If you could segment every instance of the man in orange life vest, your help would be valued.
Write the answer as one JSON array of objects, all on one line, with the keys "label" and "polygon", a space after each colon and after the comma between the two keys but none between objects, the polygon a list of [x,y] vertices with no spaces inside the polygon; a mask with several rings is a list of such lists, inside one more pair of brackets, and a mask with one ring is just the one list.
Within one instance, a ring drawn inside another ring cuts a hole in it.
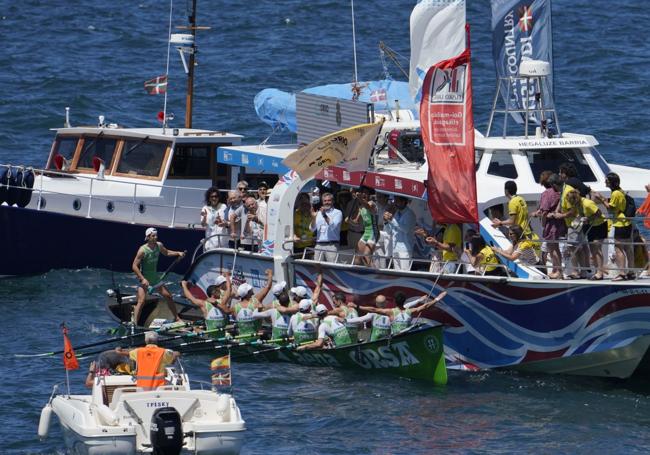
[{"label": "man in orange life vest", "polygon": [[129,354],[130,358],[136,361],[136,378],[138,387],[142,387],[146,390],[155,390],[159,385],[164,385],[165,371],[165,367],[171,364],[180,356],[179,352],[169,350],[157,346],[158,336],[157,332],[145,332],[145,339],[146,346],[132,350]]}]

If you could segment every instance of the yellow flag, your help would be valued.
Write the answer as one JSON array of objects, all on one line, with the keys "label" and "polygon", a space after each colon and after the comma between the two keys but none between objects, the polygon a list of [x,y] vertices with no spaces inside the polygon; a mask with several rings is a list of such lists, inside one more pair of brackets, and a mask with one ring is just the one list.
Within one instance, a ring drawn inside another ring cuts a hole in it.
[{"label": "yellow flag", "polygon": [[211,370],[229,369],[230,367],[230,354],[228,354],[228,355],[216,358],[211,363]]},{"label": "yellow flag", "polygon": [[297,150],[286,157],[282,163],[298,173],[303,180],[308,180],[324,169],[331,166],[339,166],[350,171],[362,171],[368,169],[370,157],[378,134],[384,121],[375,123],[362,124],[326,135]]}]

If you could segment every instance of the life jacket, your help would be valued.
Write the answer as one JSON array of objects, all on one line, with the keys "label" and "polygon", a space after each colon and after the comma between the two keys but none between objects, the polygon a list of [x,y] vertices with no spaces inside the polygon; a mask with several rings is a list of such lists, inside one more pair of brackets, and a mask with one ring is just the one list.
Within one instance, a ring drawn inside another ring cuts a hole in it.
[{"label": "life jacket", "polygon": [[146,390],[153,390],[164,383],[165,374],[158,371],[166,351],[165,349],[157,346],[149,345],[145,347],[137,349],[137,367],[136,378],[138,387],[142,387]]}]

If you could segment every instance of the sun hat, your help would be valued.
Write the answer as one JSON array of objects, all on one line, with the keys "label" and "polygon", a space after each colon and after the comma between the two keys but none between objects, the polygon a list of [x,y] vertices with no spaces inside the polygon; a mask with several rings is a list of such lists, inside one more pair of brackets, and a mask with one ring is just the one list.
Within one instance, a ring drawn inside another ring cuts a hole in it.
[{"label": "sun hat", "polygon": [[310,299],[302,299],[299,304],[299,311],[302,312],[307,312],[311,310],[312,304],[312,300]]},{"label": "sun hat", "polygon": [[284,291],[286,287],[286,283],[285,281],[281,281],[273,286],[272,291],[273,294],[276,295],[276,296],[280,294]]},{"label": "sun hat", "polygon": [[228,281],[227,280],[223,275],[218,275],[220,276],[217,276],[214,282],[214,285],[219,286],[220,286]]},{"label": "sun hat", "polygon": [[315,311],[318,316],[322,315],[327,314],[328,310],[326,306],[322,304],[318,304],[316,307]]}]

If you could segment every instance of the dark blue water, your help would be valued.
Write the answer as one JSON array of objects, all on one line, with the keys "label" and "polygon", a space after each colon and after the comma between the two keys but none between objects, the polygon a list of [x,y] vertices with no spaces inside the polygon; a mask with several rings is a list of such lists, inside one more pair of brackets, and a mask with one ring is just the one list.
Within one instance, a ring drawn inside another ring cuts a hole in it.
[{"label": "dark blue water", "polygon": [[[249,428],[244,453],[429,453],[450,452],[623,453],[646,452],[650,442],[650,388],[644,379],[624,381],[524,375],[502,372],[471,374],[452,373],[448,387],[435,389],[421,383],[321,369],[306,369],[288,365],[246,365],[235,365],[235,393]],[[98,114],[125,126],[154,126],[163,98],[144,94],[143,81],[164,73],[168,14],[167,3],[150,1],[72,2],[59,0],[11,2],[3,0],[0,6],[0,162],[43,164],[52,138],[49,128],[63,126],[65,105],[71,107],[73,124],[95,124]],[[349,3],[342,1],[198,1],[199,24],[213,27],[210,31],[200,32],[194,126],[243,133],[248,143],[260,142],[271,130],[256,119],[252,102],[256,93],[267,86],[293,91],[317,84],[352,81],[353,67]],[[650,167],[647,96],[650,91],[650,57],[645,3],[636,1],[554,1],[556,99],[563,130],[594,134],[601,143],[600,149],[610,162]],[[101,339],[112,324],[103,307],[103,291],[112,285],[110,273],[97,270],[55,271],[41,276],[0,281],[3,335],[0,398],[0,453],[65,453],[60,430],[55,424],[47,441],[36,440],[37,417],[54,383],[64,380],[60,358],[23,362],[12,357],[15,352],[40,352],[60,349],[62,342],[58,327],[63,320],[69,325],[73,342],[78,345]],[[356,1],[360,80],[384,77],[377,46],[380,39],[408,58],[408,19],[414,1]],[[484,131],[495,83],[491,58],[488,2],[470,2],[468,14],[472,29],[476,124]],[[170,76],[170,107],[182,125],[184,108],[184,77],[177,56],[173,55]],[[209,357],[186,359],[192,377],[207,380]],[[92,246],[98,253],[120,239],[101,238]],[[87,361],[71,376],[79,393]],[[175,23],[181,22],[185,2],[177,2]],[[41,242],[63,237],[45,230]],[[117,275],[116,280],[127,283],[129,275]],[[397,79],[400,72],[391,65],[390,72]]]}]

